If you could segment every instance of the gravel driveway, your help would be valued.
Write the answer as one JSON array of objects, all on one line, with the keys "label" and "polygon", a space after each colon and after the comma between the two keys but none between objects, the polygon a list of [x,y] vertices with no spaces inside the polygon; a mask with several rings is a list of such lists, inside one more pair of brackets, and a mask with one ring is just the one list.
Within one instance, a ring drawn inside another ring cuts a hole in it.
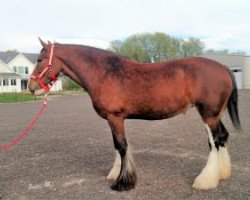
[{"label": "gravel driveway", "polygon": [[[96,115],[93,109],[88,95],[78,95],[54,97],[50,98],[46,109],[27,137],[11,149],[0,152],[0,191],[1,199],[26,200],[65,200],[79,199],[94,200],[104,199],[108,200],[137,199],[143,200],[150,199],[203,199],[250,199],[250,91],[244,90],[240,92],[240,115],[243,129],[242,133],[234,130],[227,114],[222,118],[230,133],[229,152],[231,156],[233,173],[231,178],[227,181],[220,183],[217,189],[206,191],[197,191],[192,189],[192,183],[204,166],[209,152],[206,133],[202,122],[195,109],[191,109],[185,114],[166,120],[155,121],[127,120],[125,124],[128,139],[133,148],[134,156],[137,165],[138,181],[136,188],[128,192],[117,192],[110,189],[111,183],[106,180],[106,176],[112,166],[114,155],[112,137],[107,122]],[[11,140],[26,127],[28,122],[33,118],[42,102],[28,102],[30,103],[0,104],[1,119],[0,124],[0,143],[4,144]]]}]

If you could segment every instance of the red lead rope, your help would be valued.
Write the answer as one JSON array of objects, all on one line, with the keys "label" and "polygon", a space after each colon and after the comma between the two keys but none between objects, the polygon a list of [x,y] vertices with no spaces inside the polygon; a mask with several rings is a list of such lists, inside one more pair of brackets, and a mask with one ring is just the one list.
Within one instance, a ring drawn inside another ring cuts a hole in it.
[{"label": "red lead rope", "polygon": [[45,97],[41,107],[38,112],[34,118],[30,123],[28,127],[16,138],[10,143],[2,146],[0,146],[0,150],[4,150],[9,148],[13,146],[19,142],[23,137],[27,135],[30,130],[34,125],[42,113],[47,104],[47,98]]}]

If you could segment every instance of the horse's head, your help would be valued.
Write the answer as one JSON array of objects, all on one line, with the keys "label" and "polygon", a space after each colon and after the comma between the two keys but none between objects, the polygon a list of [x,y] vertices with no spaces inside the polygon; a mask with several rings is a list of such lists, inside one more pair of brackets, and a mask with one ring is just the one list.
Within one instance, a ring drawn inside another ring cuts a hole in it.
[{"label": "horse's head", "polygon": [[38,58],[34,69],[30,77],[28,87],[30,91],[31,92],[35,95],[41,95],[41,94],[49,92],[51,86],[52,86],[53,82],[55,82],[61,70],[61,62],[56,58],[55,53],[55,46],[49,42],[48,41],[48,45],[39,38],[40,43],[43,47]]}]

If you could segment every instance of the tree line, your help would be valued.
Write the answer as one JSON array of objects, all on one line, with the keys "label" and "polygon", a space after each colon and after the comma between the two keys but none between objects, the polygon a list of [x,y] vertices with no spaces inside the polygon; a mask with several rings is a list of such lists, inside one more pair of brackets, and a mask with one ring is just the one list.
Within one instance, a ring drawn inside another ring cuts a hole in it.
[{"label": "tree line", "polygon": [[[200,55],[204,53],[223,53],[230,54],[229,50],[226,49],[222,50],[218,50],[210,49],[205,51],[205,44],[199,39],[194,37],[190,37],[185,40],[181,38],[171,36],[165,33],[155,32],[157,33],[148,33],[134,34],[130,36],[123,41],[119,40],[115,40],[110,43],[109,51],[110,50],[117,53],[134,59],[137,61],[146,63],[147,62],[154,62],[167,61],[172,59],[176,59],[186,57],[196,56]],[[246,54],[240,50],[236,52],[232,52],[232,54]]]},{"label": "tree line", "polygon": [[169,34],[162,33],[156,32],[158,33],[149,33],[135,34],[130,36],[123,41],[117,40],[110,42],[110,50],[122,55],[133,58],[140,62],[154,62],[165,61],[177,58],[187,57],[200,55],[204,51],[205,47],[204,43],[200,40],[194,37],[190,37],[186,40],[168,35]]}]

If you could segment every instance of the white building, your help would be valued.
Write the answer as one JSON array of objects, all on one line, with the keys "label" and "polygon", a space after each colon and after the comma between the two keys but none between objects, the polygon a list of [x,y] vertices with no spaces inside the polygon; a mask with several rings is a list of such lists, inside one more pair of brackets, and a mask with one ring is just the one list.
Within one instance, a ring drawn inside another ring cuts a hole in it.
[{"label": "white building", "polygon": [[[29,77],[34,69],[38,54],[26,53],[21,53],[13,51],[8,51],[6,52],[0,52],[0,93],[5,92],[18,92],[27,91],[27,89]],[[62,89],[62,82],[59,78],[56,82],[51,89],[51,91],[61,91]]]},{"label": "white building", "polygon": [[250,89],[250,56],[241,55],[225,54],[205,54],[201,56],[207,58],[208,58],[216,61],[226,66],[234,73],[236,80],[236,82],[238,89]]},{"label": "white building", "polygon": [[21,92],[21,76],[13,72],[4,62],[0,60],[0,93],[5,92]]}]

